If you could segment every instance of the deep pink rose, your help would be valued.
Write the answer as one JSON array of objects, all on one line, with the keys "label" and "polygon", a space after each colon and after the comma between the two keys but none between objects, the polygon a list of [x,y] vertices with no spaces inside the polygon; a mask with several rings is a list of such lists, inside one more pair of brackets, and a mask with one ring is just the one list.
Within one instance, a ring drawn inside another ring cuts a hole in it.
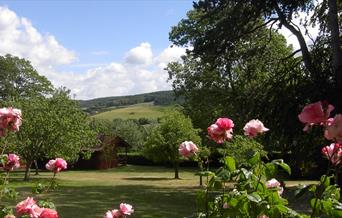
[{"label": "deep pink rose", "polygon": [[20,167],[20,164],[19,160],[20,160],[19,156],[18,156],[14,154],[5,155],[7,156],[7,161],[4,166],[4,169],[8,171],[11,171]]},{"label": "deep pink rose", "polygon": [[208,127],[208,133],[209,137],[217,143],[222,143],[226,140],[228,140],[232,139],[233,135],[232,136],[234,124],[232,120],[228,118],[219,118],[215,123]]},{"label": "deep pink rose", "polygon": [[185,142],[181,143],[178,150],[179,150],[179,154],[187,158],[190,157],[198,152],[199,149],[198,148],[192,141],[183,141]]},{"label": "deep pink rose", "polygon": [[67,169],[67,163],[64,159],[60,158],[56,158],[55,160],[49,160],[49,161],[46,165],[46,169],[47,169],[56,173],[61,172],[59,171]]},{"label": "deep pink rose", "polygon": [[1,108],[0,111],[0,136],[4,136],[6,131],[5,130],[7,129],[14,132],[18,131],[20,126],[21,126],[22,122],[21,114],[21,110],[17,109],[14,109],[11,107],[7,108]]},{"label": "deep pink rose", "polygon": [[279,181],[278,182],[275,178],[271,178],[273,179],[267,181],[266,183],[266,187],[270,189],[275,188],[279,189],[278,190],[279,195],[281,195],[283,192],[283,187],[281,187],[281,185]]},{"label": "deep pink rose", "polygon": [[330,146],[326,146],[322,148],[322,154],[325,155],[328,160],[335,166],[338,166],[336,165],[340,164],[342,155],[342,149],[340,144],[336,143],[332,143]]},{"label": "deep pink rose", "polygon": [[33,199],[34,198],[29,197],[23,201],[18,203],[16,206],[16,212],[19,216],[28,215],[32,218],[38,218],[42,211],[42,208],[39,207]]},{"label": "deep pink rose", "polygon": [[255,137],[258,134],[260,134],[269,130],[269,129],[264,127],[263,123],[260,120],[256,119],[252,119],[254,120],[250,120],[244,127],[243,130],[245,135],[251,138]]},{"label": "deep pink rose", "polygon": [[120,206],[120,212],[124,215],[131,215],[134,211],[132,205],[124,203],[121,203]]},{"label": "deep pink rose", "polygon": [[325,137],[329,140],[335,140],[339,143],[342,143],[342,114],[337,114],[333,119],[331,118],[329,119],[325,132]]},{"label": "deep pink rose", "polygon": [[234,124],[232,120],[228,118],[218,118],[216,122],[215,123],[218,127],[225,130],[229,130],[233,128],[234,126]]},{"label": "deep pink rose", "polygon": [[311,125],[318,124],[318,125],[325,124],[329,117],[332,110],[334,110],[334,106],[333,106],[329,104],[322,104],[322,101],[318,101],[320,102],[313,103],[305,106],[302,111],[298,116],[298,117],[301,122],[306,124],[305,128],[304,126],[304,131],[307,131]]},{"label": "deep pink rose", "polygon": [[39,217],[40,218],[58,218],[58,215],[57,211],[47,208],[43,208],[43,209]]}]

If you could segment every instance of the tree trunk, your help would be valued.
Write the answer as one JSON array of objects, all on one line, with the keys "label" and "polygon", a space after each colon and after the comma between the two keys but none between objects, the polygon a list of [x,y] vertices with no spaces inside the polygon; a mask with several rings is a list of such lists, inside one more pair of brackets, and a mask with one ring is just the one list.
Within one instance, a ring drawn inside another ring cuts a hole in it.
[{"label": "tree trunk", "polygon": [[24,181],[28,181],[30,176],[30,170],[32,163],[32,161],[28,161],[26,164],[25,173]]},{"label": "tree trunk", "polygon": [[35,170],[35,175],[39,175],[39,171],[37,170],[39,170],[38,165],[36,160],[34,160]]},{"label": "tree trunk", "polygon": [[177,160],[174,164],[174,166],[175,174],[174,179],[179,179],[179,163]]},{"label": "tree trunk", "polygon": [[335,75],[337,88],[342,86],[342,54],[340,37],[339,30],[338,16],[337,9],[337,1],[335,0],[328,0],[328,5],[329,9],[328,14],[328,20],[327,24],[331,35],[330,38],[330,42],[332,54],[332,67]]}]

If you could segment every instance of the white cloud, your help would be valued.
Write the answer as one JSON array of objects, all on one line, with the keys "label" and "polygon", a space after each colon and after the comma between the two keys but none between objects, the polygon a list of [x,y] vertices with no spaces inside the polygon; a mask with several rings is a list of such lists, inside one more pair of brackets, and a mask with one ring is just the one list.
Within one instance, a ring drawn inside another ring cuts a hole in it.
[{"label": "white cloud", "polygon": [[[121,62],[103,63],[99,64],[89,63],[74,63],[76,56],[74,52],[64,47],[57,41],[53,35],[40,33],[27,18],[21,18],[8,8],[0,6],[0,56],[9,53],[30,60],[38,72],[46,76],[56,87],[65,86],[71,90],[72,94],[76,94],[76,99],[87,99],[100,97],[125,95],[171,89],[171,85],[166,82],[168,76],[164,69],[170,61],[179,60],[181,55],[185,54],[185,49],[177,47],[169,47],[163,50],[160,54],[154,55],[152,51],[152,47],[150,43],[144,42],[134,48],[130,49],[127,53],[123,55],[124,60]],[[83,73],[78,72],[66,71],[61,72],[57,70],[62,64],[64,69],[68,68],[73,69],[76,65],[80,68],[85,68]],[[106,51],[96,51],[92,55],[101,55],[106,54]]]},{"label": "white cloud", "polygon": [[95,51],[89,53],[96,56],[108,55],[110,53],[108,51],[101,50],[99,51]]},{"label": "white cloud", "polygon": [[12,11],[6,7],[0,7],[0,54],[4,55],[8,53],[21,57],[29,59],[35,67],[39,68],[42,67],[55,66],[72,63],[76,58],[75,54],[58,43],[54,36],[47,34],[43,35],[36,30],[28,19],[19,17]]},{"label": "white cloud", "polygon": [[137,47],[133,48],[128,52],[127,53],[125,58],[125,62],[132,65],[149,65],[152,61],[153,55],[150,44],[146,42],[143,43],[142,43]]}]

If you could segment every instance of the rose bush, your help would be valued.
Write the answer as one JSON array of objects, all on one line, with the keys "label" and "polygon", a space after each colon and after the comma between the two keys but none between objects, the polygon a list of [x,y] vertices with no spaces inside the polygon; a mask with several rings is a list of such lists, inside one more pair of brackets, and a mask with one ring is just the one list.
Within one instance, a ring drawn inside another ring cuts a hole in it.
[{"label": "rose bush", "polygon": [[[322,147],[322,155],[329,160],[330,165],[327,171],[327,175],[323,175],[318,184],[305,186],[300,186],[296,193],[298,197],[307,192],[311,192],[312,198],[309,203],[312,209],[311,214],[301,214],[290,208],[287,200],[283,198],[282,194],[286,190],[281,183],[276,179],[277,175],[280,170],[291,173],[290,167],[280,159],[265,163],[261,160],[261,156],[259,152],[255,152],[253,156],[247,160],[247,163],[238,164],[233,157],[227,156],[222,157],[223,166],[215,171],[211,171],[208,167],[196,175],[207,176],[207,182],[204,188],[198,195],[198,204],[203,206],[199,212],[190,217],[251,217],[266,218],[289,217],[319,217],[323,216],[334,217],[342,217],[342,205],[339,201],[340,197],[340,188],[335,184],[331,183],[333,178],[336,184],[336,174],[342,159],[342,146],[340,145],[342,138],[342,115],[338,114],[333,118],[329,116],[335,107],[324,101],[320,101],[305,106],[298,116],[299,121],[305,124],[304,131],[308,131],[312,125],[323,126],[323,136],[332,142],[329,146]],[[219,118],[216,122],[208,127],[208,137],[217,143],[229,143],[233,136],[233,129],[234,125],[232,120],[228,118]],[[251,138],[270,130],[263,125],[260,120],[254,119],[247,122],[243,129],[245,136]],[[197,154],[202,151],[196,151],[196,158],[202,166],[205,161],[198,157],[202,156]],[[190,153],[180,151],[181,155],[186,156]],[[226,186],[228,182],[232,183],[233,187]],[[180,145],[180,150],[185,146]],[[223,154],[229,154],[228,150]]]}]

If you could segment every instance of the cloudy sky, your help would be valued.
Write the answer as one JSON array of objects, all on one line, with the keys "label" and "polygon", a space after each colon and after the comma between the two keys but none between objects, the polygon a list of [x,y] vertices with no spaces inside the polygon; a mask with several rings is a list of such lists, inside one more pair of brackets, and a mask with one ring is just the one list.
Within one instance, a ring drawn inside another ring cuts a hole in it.
[{"label": "cloudy sky", "polygon": [[[171,89],[171,84],[166,82],[168,76],[164,69],[168,62],[178,60],[184,52],[184,48],[171,47],[168,38],[169,29],[178,23],[182,18],[186,17],[186,12],[192,8],[192,0],[101,0],[97,1],[85,0],[63,1],[51,0],[47,1],[39,0],[27,0],[5,1],[0,0],[0,56],[8,53],[28,59],[40,74],[44,75],[57,87],[64,86],[70,89],[77,99],[87,99],[110,96],[115,96],[135,94]],[[299,47],[296,39],[289,31],[281,30],[288,40],[295,48]],[[298,20],[306,15],[301,14]],[[312,31],[315,35],[317,30]]]},{"label": "cloudy sky", "polygon": [[164,69],[168,62],[176,60],[184,53],[184,49],[176,47],[171,47],[168,38],[168,33],[171,27],[177,24],[179,20],[185,17],[187,11],[192,8],[192,0],[165,0],[161,1],[151,0],[138,1],[134,0],[118,1],[0,1],[0,56],[8,53],[28,59],[39,73],[47,77],[56,87],[65,86],[70,89],[77,99],[89,99],[98,97],[128,95],[163,90],[171,90],[171,85],[166,82],[168,76]]}]

